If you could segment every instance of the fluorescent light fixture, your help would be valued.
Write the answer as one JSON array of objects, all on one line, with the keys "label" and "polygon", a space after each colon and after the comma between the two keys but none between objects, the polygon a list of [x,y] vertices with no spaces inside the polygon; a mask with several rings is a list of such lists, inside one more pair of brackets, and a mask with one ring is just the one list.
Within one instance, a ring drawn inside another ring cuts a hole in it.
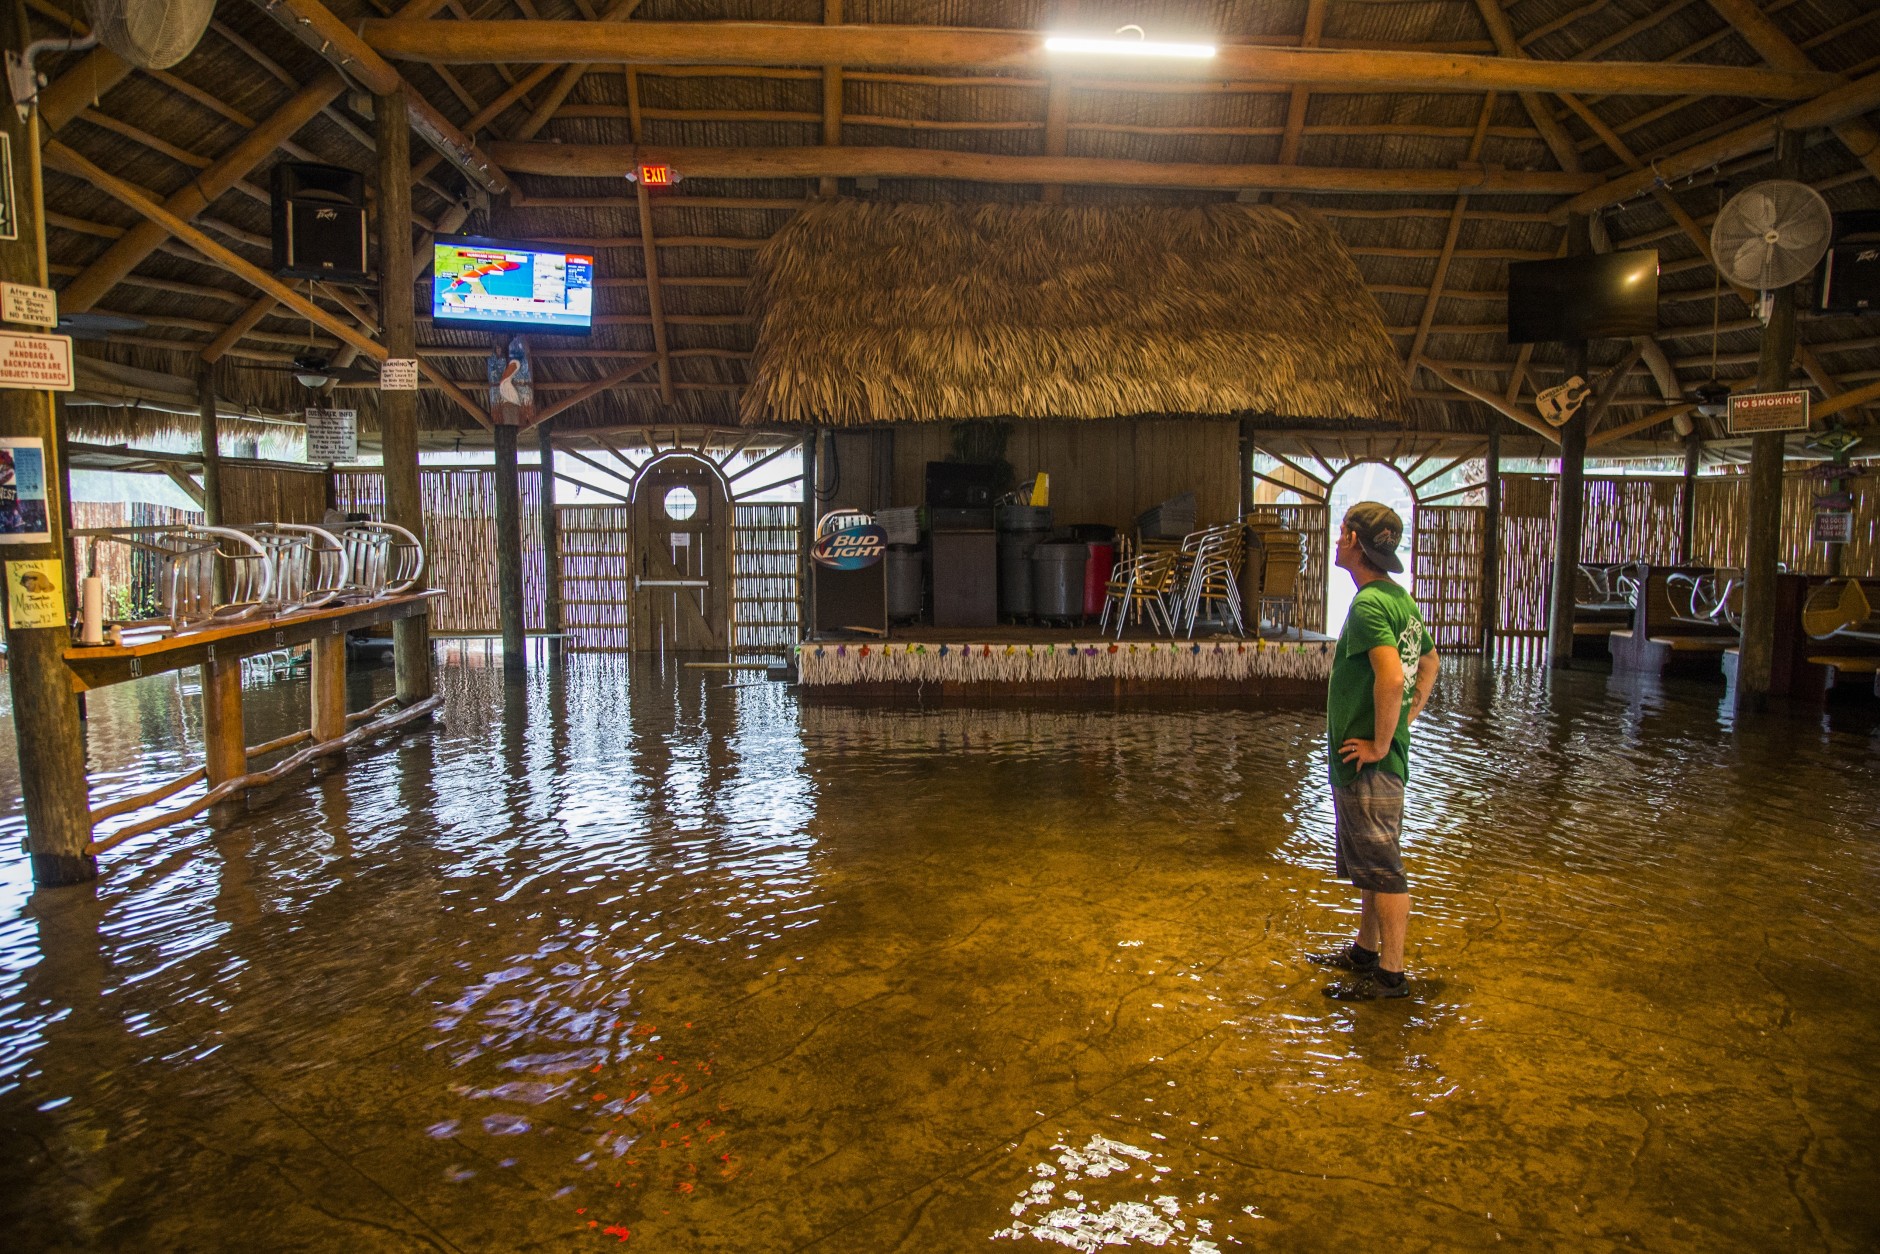
[{"label": "fluorescent light fixture", "polygon": [[[1123,27],[1112,36],[1048,35],[1044,43],[1045,51],[1096,55],[1159,58],[1207,59],[1216,56],[1217,48],[1212,44],[1151,41],[1143,37],[1139,27]],[[1131,30],[1137,33],[1132,37],[1122,33]]]}]

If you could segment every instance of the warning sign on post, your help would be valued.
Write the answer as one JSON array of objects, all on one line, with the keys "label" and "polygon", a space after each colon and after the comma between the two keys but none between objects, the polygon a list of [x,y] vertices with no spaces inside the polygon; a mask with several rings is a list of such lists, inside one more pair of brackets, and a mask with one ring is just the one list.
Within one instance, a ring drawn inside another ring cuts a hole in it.
[{"label": "warning sign on post", "polygon": [[74,391],[72,339],[66,336],[0,332],[0,388]]},{"label": "warning sign on post", "polygon": [[58,320],[56,294],[52,289],[0,281],[0,321],[50,327],[56,326]]},{"label": "warning sign on post", "polygon": [[1733,435],[1806,430],[1809,425],[1809,393],[1804,390],[1732,395],[1728,403],[1728,432]]},{"label": "warning sign on post", "polygon": [[350,463],[357,460],[358,452],[356,411],[348,409],[310,409],[305,410],[307,425],[307,460],[316,463]]},{"label": "warning sign on post", "polygon": [[388,358],[382,363],[379,386],[381,391],[417,391],[419,386],[419,368],[417,359]]}]

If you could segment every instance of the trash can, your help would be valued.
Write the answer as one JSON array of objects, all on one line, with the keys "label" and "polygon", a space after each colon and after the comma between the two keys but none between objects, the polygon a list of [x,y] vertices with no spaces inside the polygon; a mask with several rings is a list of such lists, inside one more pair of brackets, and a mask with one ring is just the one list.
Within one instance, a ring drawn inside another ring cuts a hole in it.
[{"label": "trash can", "polygon": [[1089,552],[1084,575],[1083,612],[1086,618],[1097,618],[1101,616],[1107,595],[1107,587],[1115,562],[1115,545],[1110,541],[1097,542],[1093,541],[1087,545]]},{"label": "trash can", "polygon": [[920,618],[923,605],[924,575],[922,550],[912,545],[889,545],[886,553],[887,577],[887,609],[890,620],[909,621]]},{"label": "trash can", "polygon": [[998,609],[1001,617],[1014,618],[1027,617],[1034,613],[1031,563],[1034,550],[1048,533],[1039,531],[1001,531],[998,535]]},{"label": "trash can", "polygon": [[1040,544],[1034,549],[1031,563],[1033,613],[1040,618],[1063,620],[1079,619],[1083,613],[1086,564],[1089,559],[1089,545],[1078,542],[1055,541]]}]

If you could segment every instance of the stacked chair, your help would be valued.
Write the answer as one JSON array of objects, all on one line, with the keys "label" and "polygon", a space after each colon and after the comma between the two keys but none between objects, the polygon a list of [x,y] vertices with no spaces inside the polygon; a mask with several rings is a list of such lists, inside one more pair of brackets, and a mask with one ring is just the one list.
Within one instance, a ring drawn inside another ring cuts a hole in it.
[{"label": "stacked chair", "polygon": [[1140,624],[1146,616],[1152,629],[1173,636],[1175,627],[1178,551],[1159,546],[1123,556],[1116,564],[1106,587],[1106,597],[1099,630],[1107,631],[1114,612],[1116,634],[1119,639],[1132,616]]},{"label": "stacked chair", "polygon": [[1185,591],[1177,612],[1177,625],[1185,621],[1189,638],[1193,637],[1197,623],[1204,617],[1204,611],[1219,609],[1223,623],[1231,622],[1237,634],[1245,635],[1239,584],[1239,572],[1245,551],[1244,530],[1238,523],[1219,526],[1192,533],[1183,540],[1182,564],[1185,568]]}]

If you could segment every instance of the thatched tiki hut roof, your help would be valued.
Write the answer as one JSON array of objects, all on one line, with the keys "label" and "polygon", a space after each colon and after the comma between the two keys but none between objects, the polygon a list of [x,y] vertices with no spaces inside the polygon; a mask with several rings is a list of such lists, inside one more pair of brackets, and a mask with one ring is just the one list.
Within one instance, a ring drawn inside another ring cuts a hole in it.
[{"label": "thatched tiki hut roof", "polygon": [[751,384],[741,403],[744,422],[847,425],[987,418],[1096,418],[1162,414],[1198,416],[1268,415],[1341,424],[1399,422],[1410,402],[1400,360],[1357,267],[1336,234],[1311,214],[1268,206],[1221,204],[1191,207],[1022,204],[904,204],[834,201],[806,207],[756,257],[751,308],[759,318]]}]

